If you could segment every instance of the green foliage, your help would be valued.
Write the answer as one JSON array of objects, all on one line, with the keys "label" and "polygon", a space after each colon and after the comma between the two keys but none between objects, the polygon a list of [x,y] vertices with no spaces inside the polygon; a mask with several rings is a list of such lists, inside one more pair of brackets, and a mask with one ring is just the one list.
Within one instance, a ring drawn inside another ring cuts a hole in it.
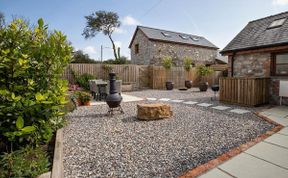
[{"label": "green foliage", "polygon": [[199,65],[196,67],[196,71],[198,75],[202,77],[210,75],[215,71],[211,68],[209,67],[207,67],[204,65]]},{"label": "green foliage", "polygon": [[120,58],[120,52],[119,47],[117,52],[115,44],[112,38],[112,35],[116,28],[117,29],[121,24],[118,14],[113,12],[99,11],[96,12],[91,14],[92,15],[86,16],[85,17],[86,21],[87,20],[86,26],[82,34],[86,39],[94,37],[100,32],[104,33],[103,34],[108,36],[112,44],[115,60],[121,59]]},{"label": "green foliage", "polygon": [[90,94],[86,92],[78,91],[79,92],[75,92],[75,97],[79,99],[81,102],[82,103],[86,103],[90,101],[91,99],[91,95]]},{"label": "green foliage", "polygon": [[41,174],[49,171],[49,168],[50,164],[47,156],[45,152],[39,147],[34,148],[30,147],[25,147],[27,148],[22,148],[18,150],[11,153],[5,153],[2,157],[1,155],[0,164],[0,177],[6,178],[13,177],[36,177]]},{"label": "green foliage", "polygon": [[184,57],[184,69],[188,72],[189,72],[192,66],[192,62],[193,62],[191,57]]},{"label": "green foliage", "polygon": [[90,74],[86,73],[83,74],[78,76],[78,75],[74,73],[76,72],[72,72],[73,75],[75,79],[77,84],[82,88],[88,91],[89,91],[90,87],[89,86],[89,80],[97,79],[96,78],[96,77]]},{"label": "green foliage", "polygon": [[170,56],[166,56],[162,58],[162,63],[163,67],[167,70],[170,70],[171,69],[173,64],[172,61],[172,57]]},{"label": "green foliage", "polygon": [[73,59],[72,63],[98,63],[98,62],[90,58],[88,54],[84,54],[82,50],[77,50],[79,51],[75,51],[73,54]]},{"label": "green foliage", "polygon": [[12,142],[14,148],[28,144],[36,145],[40,143],[47,142],[51,139],[52,133],[63,124],[64,106],[67,102],[65,96],[67,89],[67,81],[62,80],[61,76],[65,68],[71,61],[72,48],[67,40],[65,35],[58,31],[49,32],[47,24],[46,26],[41,18],[38,20],[38,24],[33,27],[29,27],[27,23],[20,19],[14,19],[11,23],[0,29],[0,139],[9,146],[8,142]]},{"label": "green foliage", "polygon": [[112,66],[107,64],[103,64],[102,67],[103,70],[108,73],[112,71],[113,69],[113,67]]},{"label": "green foliage", "polygon": [[102,63],[106,64],[129,64],[132,62],[126,58],[128,57],[123,56],[121,57],[119,57],[121,58],[117,60],[111,59],[107,60]]}]

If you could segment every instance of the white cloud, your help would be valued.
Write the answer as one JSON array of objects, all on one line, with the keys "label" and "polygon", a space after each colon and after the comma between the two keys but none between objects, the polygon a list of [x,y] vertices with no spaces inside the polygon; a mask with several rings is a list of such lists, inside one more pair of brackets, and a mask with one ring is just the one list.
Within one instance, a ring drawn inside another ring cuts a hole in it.
[{"label": "white cloud", "polygon": [[282,6],[288,5],[288,0],[273,0],[272,3],[273,5]]},{"label": "white cloud", "polygon": [[118,41],[113,42],[115,43],[116,48],[119,48],[117,47],[121,48],[122,44],[122,42]]},{"label": "white cloud", "polygon": [[83,49],[84,52],[89,54],[90,55],[96,54],[97,53],[97,49],[94,47],[92,46],[88,46]]},{"label": "white cloud", "polygon": [[141,23],[136,19],[129,15],[127,16],[125,16],[122,20],[122,24],[128,26],[140,25]]},{"label": "white cloud", "polygon": [[119,34],[123,34],[127,33],[127,31],[123,29],[119,28],[115,28],[114,31],[115,33]]}]

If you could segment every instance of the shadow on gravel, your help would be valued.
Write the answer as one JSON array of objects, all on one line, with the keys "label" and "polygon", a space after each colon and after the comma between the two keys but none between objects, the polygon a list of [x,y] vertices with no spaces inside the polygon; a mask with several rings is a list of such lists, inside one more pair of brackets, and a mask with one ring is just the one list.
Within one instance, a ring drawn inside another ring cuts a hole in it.
[{"label": "shadow on gravel", "polygon": [[81,115],[83,114],[79,115],[73,115],[73,118],[88,118],[86,117],[93,118],[100,118],[107,117],[107,113],[103,114],[105,113],[100,113],[98,114],[91,114]]},{"label": "shadow on gravel", "polygon": [[135,117],[127,117],[122,119],[123,124],[124,123],[129,123],[140,122],[144,122],[146,121],[142,121],[138,119],[136,118],[138,117],[133,116]]}]

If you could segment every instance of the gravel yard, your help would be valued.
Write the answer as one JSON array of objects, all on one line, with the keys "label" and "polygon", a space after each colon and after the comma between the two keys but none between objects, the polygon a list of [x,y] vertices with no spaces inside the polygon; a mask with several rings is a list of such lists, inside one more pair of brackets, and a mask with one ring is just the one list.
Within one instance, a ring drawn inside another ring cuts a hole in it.
[{"label": "gravel yard", "polygon": [[[65,177],[158,177],[176,177],[188,170],[215,158],[231,149],[244,143],[273,128],[274,126],[264,121],[251,112],[242,115],[233,113],[226,111],[220,111],[195,105],[186,105],[182,103],[170,103],[173,109],[174,114],[172,118],[163,120],[153,121],[138,121],[136,118],[136,107],[137,103],[157,102],[158,101],[141,101],[121,104],[126,114],[110,117],[106,117],[107,109],[107,105],[102,105],[79,108],[67,116],[69,123],[64,130],[64,163]],[[194,91],[167,91],[148,90],[144,91],[126,93],[131,95],[145,98],[149,97],[179,99],[207,102],[215,105],[219,102],[211,102],[210,98],[213,94],[212,92],[202,93]],[[234,109],[240,107],[232,106]]]}]

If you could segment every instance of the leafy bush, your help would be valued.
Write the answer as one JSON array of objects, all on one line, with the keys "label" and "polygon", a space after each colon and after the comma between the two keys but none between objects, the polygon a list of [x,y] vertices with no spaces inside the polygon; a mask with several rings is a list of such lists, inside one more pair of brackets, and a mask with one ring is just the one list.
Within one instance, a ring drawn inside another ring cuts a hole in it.
[{"label": "leafy bush", "polygon": [[37,26],[31,27],[21,19],[15,19],[8,25],[0,29],[0,122],[0,139],[8,146],[12,145],[15,148],[29,144],[35,145],[46,142],[50,140],[53,132],[63,124],[63,107],[67,102],[65,95],[68,88],[67,81],[62,81],[61,76],[65,67],[70,63],[72,56],[72,48],[67,40],[65,35],[58,31],[48,32],[48,26],[44,24],[43,20],[39,18]]},{"label": "leafy bush", "polygon": [[196,71],[198,75],[202,77],[203,75],[203,77],[206,76],[211,75],[214,71],[212,68],[208,67],[207,67],[204,65],[199,65],[196,67]]},{"label": "leafy bush", "polygon": [[105,64],[129,64],[132,62],[126,58],[128,57],[122,56],[117,60],[111,59],[109,59],[105,61],[102,62]]},{"label": "leafy bush", "polygon": [[188,72],[189,72],[192,66],[192,58],[190,57],[184,57],[184,69]]},{"label": "leafy bush", "polygon": [[170,70],[171,69],[173,64],[172,63],[172,57],[168,56],[166,56],[162,58],[162,64],[165,69]]},{"label": "leafy bush", "polygon": [[83,74],[78,76],[74,73],[73,75],[74,75],[76,82],[80,87],[88,91],[90,89],[89,84],[89,80],[97,79],[96,78],[96,77],[90,74],[86,73]]},{"label": "leafy bush", "polygon": [[90,101],[91,99],[91,95],[89,93],[85,92],[84,92],[78,91],[80,92],[76,92],[75,95],[81,102],[82,103],[84,104]]},{"label": "leafy bush", "polygon": [[47,156],[45,152],[39,147],[35,148],[27,147],[18,150],[11,153],[7,153],[2,156],[1,155],[0,166],[0,177],[6,178],[13,177],[36,177],[41,174],[49,171],[49,168],[50,164]]}]

